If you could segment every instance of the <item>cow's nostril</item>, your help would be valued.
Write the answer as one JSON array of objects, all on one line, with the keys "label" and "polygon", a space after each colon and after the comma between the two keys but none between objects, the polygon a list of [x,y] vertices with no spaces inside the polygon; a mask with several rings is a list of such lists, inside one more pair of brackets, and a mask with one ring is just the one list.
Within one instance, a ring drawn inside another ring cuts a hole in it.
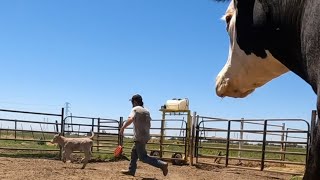
[{"label": "cow's nostril", "polygon": [[237,90],[232,91],[235,93],[238,93],[240,91],[236,89]]}]

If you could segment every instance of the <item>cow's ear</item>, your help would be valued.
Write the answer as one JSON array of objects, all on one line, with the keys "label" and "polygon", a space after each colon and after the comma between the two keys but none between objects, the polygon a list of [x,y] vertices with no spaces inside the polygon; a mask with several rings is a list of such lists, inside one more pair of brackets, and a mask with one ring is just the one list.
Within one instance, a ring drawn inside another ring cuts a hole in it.
[{"label": "cow's ear", "polygon": [[62,133],[59,133],[58,136],[62,136]]}]

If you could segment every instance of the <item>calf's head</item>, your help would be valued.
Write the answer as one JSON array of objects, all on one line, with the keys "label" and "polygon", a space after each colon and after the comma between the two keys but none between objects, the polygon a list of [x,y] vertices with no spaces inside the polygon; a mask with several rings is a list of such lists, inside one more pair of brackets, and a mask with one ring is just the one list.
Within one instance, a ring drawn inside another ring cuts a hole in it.
[{"label": "calf's head", "polygon": [[60,134],[56,134],[53,138],[51,142],[52,143],[60,143],[62,139],[62,135]]}]

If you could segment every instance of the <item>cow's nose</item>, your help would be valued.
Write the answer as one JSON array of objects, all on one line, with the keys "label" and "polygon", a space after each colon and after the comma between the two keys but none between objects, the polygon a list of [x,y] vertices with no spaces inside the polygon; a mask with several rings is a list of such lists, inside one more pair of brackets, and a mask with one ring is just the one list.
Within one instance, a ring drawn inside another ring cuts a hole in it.
[{"label": "cow's nose", "polygon": [[225,96],[225,92],[227,91],[229,84],[230,81],[229,78],[225,78],[218,76],[216,79],[216,93],[219,97],[223,97]]}]

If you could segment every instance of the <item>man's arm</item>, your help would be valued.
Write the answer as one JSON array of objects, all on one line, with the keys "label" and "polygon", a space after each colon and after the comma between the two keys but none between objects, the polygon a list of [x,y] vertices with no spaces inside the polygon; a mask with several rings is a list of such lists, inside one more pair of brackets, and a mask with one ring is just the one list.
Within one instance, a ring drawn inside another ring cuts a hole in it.
[{"label": "man's arm", "polygon": [[129,117],[127,121],[125,123],[121,128],[120,131],[120,135],[123,135],[124,129],[131,125],[134,119],[133,117]]}]

